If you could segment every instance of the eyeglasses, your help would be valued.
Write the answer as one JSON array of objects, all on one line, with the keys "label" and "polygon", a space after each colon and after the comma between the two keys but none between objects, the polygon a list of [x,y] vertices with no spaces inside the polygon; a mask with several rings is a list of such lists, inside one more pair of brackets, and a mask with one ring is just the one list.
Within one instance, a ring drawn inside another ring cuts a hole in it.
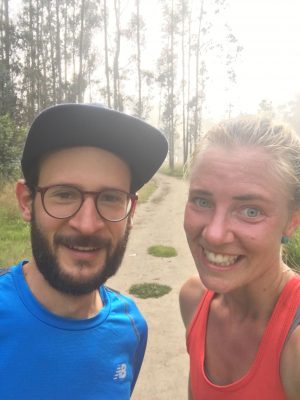
[{"label": "eyeglasses", "polygon": [[74,216],[80,209],[87,195],[88,196],[93,196],[97,212],[105,220],[113,222],[118,222],[124,220],[131,212],[137,200],[137,195],[128,193],[124,191],[113,189],[105,189],[99,192],[89,191],[83,191],[76,187],[67,185],[52,185],[54,186],[41,187],[37,187],[36,191],[40,193],[44,210],[50,216],[59,219],[69,218]]}]

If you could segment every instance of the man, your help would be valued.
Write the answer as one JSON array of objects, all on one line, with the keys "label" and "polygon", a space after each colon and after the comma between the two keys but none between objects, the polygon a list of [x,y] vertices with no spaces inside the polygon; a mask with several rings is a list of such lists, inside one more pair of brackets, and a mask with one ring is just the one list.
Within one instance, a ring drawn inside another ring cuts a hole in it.
[{"label": "man", "polygon": [[24,179],[17,183],[16,192],[23,219],[31,224],[32,259],[20,263],[4,272],[0,278],[0,314],[1,318],[0,341],[0,399],[48,399],[55,400],[80,399],[115,400],[130,399],[143,359],[147,338],[147,324],[132,300],[104,286],[105,281],[117,271],[124,253],[137,199],[136,192],[151,178],[161,165],[167,153],[167,143],[163,135],[157,130],[139,119],[97,105],[63,104],[46,109],[35,119],[28,133],[21,162]]}]

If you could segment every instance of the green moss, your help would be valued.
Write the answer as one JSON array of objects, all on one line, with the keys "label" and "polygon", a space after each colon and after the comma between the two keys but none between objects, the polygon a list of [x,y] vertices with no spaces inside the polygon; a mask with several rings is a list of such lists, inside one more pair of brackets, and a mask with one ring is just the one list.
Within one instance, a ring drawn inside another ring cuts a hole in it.
[{"label": "green moss", "polygon": [[131,294],[136,296],[137,297],[145,299],[148,298],[158,298],[167,294],[172,290],[172,288],[166,285],[162,285],[157,283],[144,283],[140,284],[135,284],[130,287],[129,292]]},{"label": "green moss", "polygon": [[152,255],[156,257],[164,257],[168,258],[169,257],[173,257],[177,256],[177,253],[175,248],[169,246],[155,245],[148,248],[148,254]]}]

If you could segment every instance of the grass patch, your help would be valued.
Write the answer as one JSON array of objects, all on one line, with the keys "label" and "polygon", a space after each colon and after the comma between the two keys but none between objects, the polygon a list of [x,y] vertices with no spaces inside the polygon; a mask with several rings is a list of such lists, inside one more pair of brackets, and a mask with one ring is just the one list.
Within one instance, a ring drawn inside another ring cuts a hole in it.
[{"label": "grass patch", "polygon": [[130,287],[129,292],[131,294],[143,299],[150,298],[158,298],[163,296],[169,293],[172,289],[172,288],[166,285],[162,285],[157,283],[143,283],[141,284],[135,284]]},{"label": "grass patch", "polygon": [[172,170],[169,166],[170,165],[165,165],[161,167],[159,171],[164,174],[170,176],[176,177],[179,178],[183,178],[184,174],[184,166],[181,164],[176,164]]},{"label": "grass patch", "polygon": [[177,253],[175,248],[169,246],[155,245],[148,248],[148,254],[149,254],[156,257],[173,257],[177,256]]},{"label": "grass patch", "polygon": [[152,179],[146,184],[142,187],[138,193],[139,200],[137,201],[140,203],[145,203],[156,189],[157,189],[157,185],[155,181]]}]

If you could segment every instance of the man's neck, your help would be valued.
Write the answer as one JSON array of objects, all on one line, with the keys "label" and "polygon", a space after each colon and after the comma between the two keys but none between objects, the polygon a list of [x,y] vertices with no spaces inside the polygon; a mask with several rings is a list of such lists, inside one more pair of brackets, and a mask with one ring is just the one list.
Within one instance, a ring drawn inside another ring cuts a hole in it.
[{"label": "man's neck", "polygon": [[63,293],[50,286],[38,269],[34,262],[31,261],[23,266],[23,273],[26,281],[32,293],[41,304],[49,311],[59,316],[76,319],[86,319],[95,316],[100,311],[103,306],[103,304],[98,290],[85,295],[75,296]]}]

